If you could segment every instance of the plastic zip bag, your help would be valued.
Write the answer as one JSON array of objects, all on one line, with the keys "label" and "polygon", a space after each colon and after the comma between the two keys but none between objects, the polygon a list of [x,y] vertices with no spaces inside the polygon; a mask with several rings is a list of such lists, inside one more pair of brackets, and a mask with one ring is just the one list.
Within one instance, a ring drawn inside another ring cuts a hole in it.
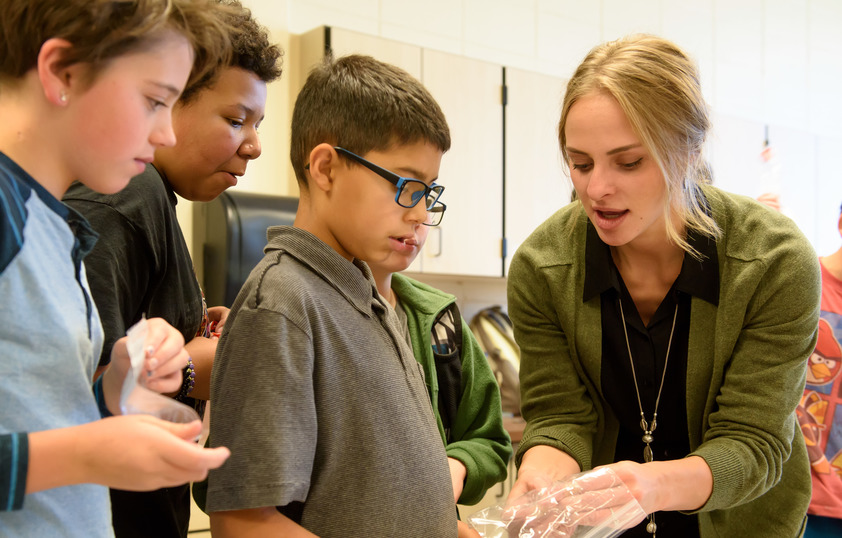
[{"label": "plastic zip bag", "polygon": [[144,317],[127,331],[128,340],[127,345],[131,366],[126,376],[121,390],[120,403],[120,408],[123,414],[148,414],[170,422],[179,423],[189,423],[200,419],[198,413],[192,408],[180,402],[150,390],[145,385],[146,374],[144,368],[146,352],[144,347],[148,330],[146,318]]},{"label": "plastic zip bag", "polygon": [[469,521],[483,538],[613,538],[644,519],[646,514],[625,484],[610,468],[604,467],[587,472],[577,474],[543,488],[530,491],[514,501],[513,505],[500,505],[489,507],[470,516]]}]

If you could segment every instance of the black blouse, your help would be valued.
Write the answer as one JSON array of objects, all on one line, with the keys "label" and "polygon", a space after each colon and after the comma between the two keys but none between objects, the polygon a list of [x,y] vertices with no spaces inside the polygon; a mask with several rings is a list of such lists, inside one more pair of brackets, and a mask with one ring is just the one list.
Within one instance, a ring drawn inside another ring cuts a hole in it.
[{"label": "black blouse", "polygon": [[[644,462],[640,411],[620,309],[621,300],[641,403],[646,421],[651,424],[665,363],[667,367],[658,409],[657,426],[652,435],[654,439],[651,445],[655,461],[681,459],[690,453],[685,400],[685,386],[692,297],[697,297],[718,306],[719,282],[718,259],[714,240],[691,233],[688,241],[704,258],[700,261],[686,254],[679,274],[647,325],[644,324],[614,263],[608,245],[602,242],[593,226],[588,222],[586,250],[586,271],[583,300],[588,301],[599,294],[601,306],[602,345],[601,384],[602,395],[620,425],[614,460]],[[699,537],[697,516],[673,512],[661,512],[656,515],[658,537]],[[648,536],[645,521],[624,533],[623,537]],[[675,328],[671,344],[669,339],[675,315]],[[669,361],[665,356],[670,345]]]}]

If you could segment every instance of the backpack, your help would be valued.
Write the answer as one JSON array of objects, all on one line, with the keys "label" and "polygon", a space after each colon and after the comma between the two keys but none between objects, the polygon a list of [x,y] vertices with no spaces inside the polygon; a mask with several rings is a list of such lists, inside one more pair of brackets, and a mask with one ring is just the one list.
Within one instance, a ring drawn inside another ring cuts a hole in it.
[{"label": "backpack", "polygon": [[499,385],[501,396],[502,409],[504,413],[510,413],[514,416],[520,416],[520,395],[519,378],[520,352],[514,338],[512,324],[510,319],[500,306],[492,306],[479,311],[473,318],[469,325],[484,352]]},{"label": "backpack", "polygon": [[451,431],[456,418],[462,391],[462,369],[461,365],[462,343],[462,319],[458,308],[455,302],[440,313],[434,321],[431,331],[431,342],[439,390],[437,405],[440,417],[445,433],[446,444],[451,442]]}]

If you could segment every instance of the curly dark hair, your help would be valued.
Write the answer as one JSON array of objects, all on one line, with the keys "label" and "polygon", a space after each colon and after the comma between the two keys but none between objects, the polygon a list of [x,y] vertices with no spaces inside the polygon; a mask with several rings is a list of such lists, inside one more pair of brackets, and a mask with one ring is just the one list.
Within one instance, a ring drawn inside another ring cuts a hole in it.
[{"label": "curly dark hair", "polygon": [[282,73],[282,61],[283,51],[278,45],[270,43],[268,30],[257,22],[253,17],[251,11],[236,0],[220,0],[220,3],[227,5],[234,10],[234,14],[230,15],[225,22],[234,29],[229,37],[232,47],[232,53],[230,61],[185,88],[180,98],[182,104],[188,103],[202,90],[212,86],[222,68],[237,67],[253,73],[263,81],[269,83],[279,78]]}]

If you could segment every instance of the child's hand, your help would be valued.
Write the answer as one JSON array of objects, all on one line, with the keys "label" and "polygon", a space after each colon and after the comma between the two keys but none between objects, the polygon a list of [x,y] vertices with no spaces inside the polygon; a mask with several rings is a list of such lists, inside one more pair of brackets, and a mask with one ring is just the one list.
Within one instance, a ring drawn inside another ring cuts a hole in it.
[{"label": "child's hand", "polygon": [[457,538],[480,538],[480,534],[475,530],[469,527],[466,523],[461,521],[457,521],[457,532],[458,530]]},{"label": "child's hand", "polygon": [[[147,319],[148,334],[145,343],[146,354],[145,369],[147,374],[143,382],[148,389],[161,393],[174,393],[180,389],[182,381],[182,370],[187,364],[188,355],[184,348],[183,335],[161,318]],[[103,389],[107,406],[114,415],[120,414],[119,403],[121,387],[131,365],[127,348],[128,336],[115,341],[111,354],[111,362],[103,374]]]},{"label": "child's hand", "polygon": [[453,500],[458,503],[459,497],[461,496],[465,483],[467,471],[466,466],[460,461],[454,458],[448,457],[448,462],[450,470],[451,480],[455,499]]},{"label": "child's hand", "polygon": [[114,488],[135,491],[145,491],[174,486],[204,479],[209,469],[218,468],[231,455],[227,448],[204,449],[192,441],[201,432],[201,423],[197,421],[187,424],[176,424],[145,415],[131,415],[103,419],[79,427],[85,429],[79,452],[83,471],[88,478],[84,481],[97,483]]},{"label": "child's hand", "polygon": [[217,338],[221,335],[222,329],[227,319],[230,309],[224,306],[208,307],[208,316],[211,327],[211,338],[216,337]]},{"label": "child's hand", "polygon": [[160,393],[169,393],[179,390],[182,382],[182,371],[188,362],[188,354],[184,347],[184,340],[182,334],[160,317],[147,320],[148,331],[145,343],[146,355],[145,367],[147,375],[144,381],[147,388]]}]

